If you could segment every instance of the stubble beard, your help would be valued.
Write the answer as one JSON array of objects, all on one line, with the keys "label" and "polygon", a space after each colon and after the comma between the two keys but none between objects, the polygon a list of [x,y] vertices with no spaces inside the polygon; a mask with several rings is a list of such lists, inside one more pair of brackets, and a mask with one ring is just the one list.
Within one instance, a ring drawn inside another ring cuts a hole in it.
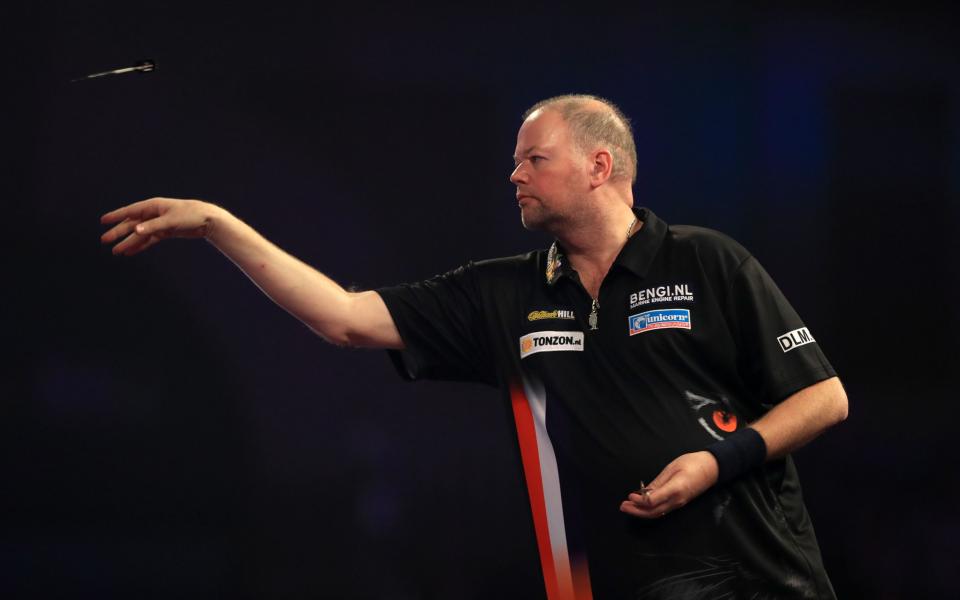
[{"label": "stubble beard", "polygon": [[546,202],[538,196],[531,196],[525,207],[521,209],[521,220],[525,229],[532,231],[540,231],[556,236],[579,221],[581,216],[579,213],[587,207],[587,198],[581,196],[573,190],[585,189],[587,185],[581,176],[574,171],[563,182],[563,191],[550,193],[550,199]]},{"label": "stubble beard", "polygon": [[525,229],[529,231],[539,231],[558,236],[579,221],[582,216],[579,209],[585,206],[583,201],[572,200],[563,202],[566,206],[561,210],[547,206],[538,198],[531,198],[524,208],[521,208],[521,221]]},{"label": "stubble beard", "polygon": [[557,215],[543,206],[539,199],[534,199],[521,209],[521,220],[523,227],[529,231],[543,231],[550,232],[555,224],[560,220]]}]

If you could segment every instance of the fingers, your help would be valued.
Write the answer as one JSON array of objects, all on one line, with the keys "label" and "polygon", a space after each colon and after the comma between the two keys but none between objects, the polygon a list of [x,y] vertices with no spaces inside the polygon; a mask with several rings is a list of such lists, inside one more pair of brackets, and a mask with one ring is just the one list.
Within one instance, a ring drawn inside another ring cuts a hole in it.
[{"label": "fingers", "polygon": [[646,493],[632,492],[628,494],[627,500],[621,503],[620,510],[633,516],[650,519],[660,518],[686,504],[686,500],[682,494],[682,487],[679,483],[680,477],[675,477],[680,471],[668,467],[646,488]]},{"label": "fingers", "polygon": [[112,248],[112,254],[131,256],[147,249],[162,239],[170,236],[168,230],[173,225],[170,213],[171,203],[177,201],[164,198],[152,198],[125,206],[105,214],[101,218],[102,224],[118,223],[101,236],[101,243],[107,244],[122,240]]},{"label": "fingers", "polygon": [[110,243],[116,240],[124,237],[130,234],[134,229],[134,227],[141,221],[134,219],[128,219],[123,219],[123,221],[106,232],[101,237],[101,243]]},{"label": "fingers", "polygon": [[635,516],[646,518],[658,518],[682,505],[677,496],[676,491],[668,487],[652,490],[646,494],[630,493],[627,498],[621,505],[621,510]]},{"label": "fingers", "polygon": [[635,492],[628,494],[628,500],[638,506],[651,509],[655,509],[669,502],[670,498],[661,490],[653,490],[646,494],[639,494]]},{"label": "fingers", "polygon": [[146,250],[154,245],[160,241],[160,238],[152,236],[142,243],[135,248],[125,252],[125,256],[132,256]]},{"label": "fingers", "polygon": [[629,496],[636,496],[644,501],[642,505],[655,509],[671,501],[674,490],[669,484],[679,472],[674,461],[665,467],[649,485],[645,489],[646,493],[641,494],[633,493]]},{"label": "fingers", "polygon": [[172,218],[168,215],[163,215],[158,217],[143,221],[135,226],[136,233],[141,236],[146,237],[153,235],[162,235],[166,230],[170,228],[172,224]]},{"label": "fingers", "polygon": [[162,228],[153,227],[154,233],[150,234],[146,226],[157,220],[155,219],[146,223],[125,222],[107,233],[121,232],[111,237],[116,239],[126,234],[124,239],[113,247],[112,254],[119,255],[132,256],[149,248],[166,237]]},{"label": "fingers", "polygon": [[149,242],[149,238],[141,236],[134,232],[129,235],[119,243],[112,248],[112,253],[115,255],[123,255],[130,256],[143,250],[145,245]]},{"label": "fingers", "polygon": [[668,514],[669,510],[662,510],[657,512],[653,512],[646,510],[640,508],[630,501],[623,501],[620,506],[620,511],[635,517],[646,519],[656,519],[665,517]]},{"label": "fingers", "polygon": [[113,254],[132,254],[131,250],[142,251],[145,241],[130,234],[142,221],[159,216],[164,198],[152,198],[146,200],[133,203],[102,215],[100,220],[102,224],[119,223],[101,236],[101,243],[108,244],[120,239],[124,240],[112,249]]},{"label": "fingers", "polygon": [[716,483],[718,474],[716,459],[709,452],[699,451],[681,455],[668,464],[646,489],[628,494],[628,499],[621,504],[621,511],[643,518],[659,518],[685,505],[696,498]]},{"label": "fingers", "polygon": [[100,220],[103,225],[120,222],[126,219],[132,219],[140,221],[158,216],[160,213],[160,208],[167,199],[163,198],[152,198],[142,201],[136,202],[109,212],[102,215]]}]

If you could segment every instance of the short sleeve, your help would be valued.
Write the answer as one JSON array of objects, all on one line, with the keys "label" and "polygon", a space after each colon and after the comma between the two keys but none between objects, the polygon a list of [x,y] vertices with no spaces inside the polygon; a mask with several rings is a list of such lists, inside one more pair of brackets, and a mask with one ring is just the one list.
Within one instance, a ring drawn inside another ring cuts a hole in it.
[{"label": "short sleeve", "polygon": [[477,285],[475,267],[470,263],[449,272],[420,282],[378,289],[404,342],[405,349],[387,351],[401,376],[407,379],[423,379],[471,381],[497,385],[496,369],[491,356],[480,291]]},{"label": "short sleeve", "polygon": [[730,288],[728,309],[737,343],[739,371],[746,385],[762,404],[774,404],[804,388],[836,375],[812,333],[804,324],[772,279],[755,258],[748,256],[737,268]]}]

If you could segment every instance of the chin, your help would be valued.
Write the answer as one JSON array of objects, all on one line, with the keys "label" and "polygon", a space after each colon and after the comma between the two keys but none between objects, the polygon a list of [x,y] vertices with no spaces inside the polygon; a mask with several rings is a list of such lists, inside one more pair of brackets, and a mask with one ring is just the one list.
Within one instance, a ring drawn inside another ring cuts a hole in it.
[{"label": "chin", "polygon": [[541,231],[550,233],[555,229],[559,220],[558,215],[542,210],[536,210],[541,207],[528,207],[521,210],[521,221],[524,228],[530,231]]},{"label": "chin", "polygon": [[539,231],[543,229],[543,220],[536,215],[528,214],[527,212],[521,211],[521,222],[524,228],[530,231]]}]

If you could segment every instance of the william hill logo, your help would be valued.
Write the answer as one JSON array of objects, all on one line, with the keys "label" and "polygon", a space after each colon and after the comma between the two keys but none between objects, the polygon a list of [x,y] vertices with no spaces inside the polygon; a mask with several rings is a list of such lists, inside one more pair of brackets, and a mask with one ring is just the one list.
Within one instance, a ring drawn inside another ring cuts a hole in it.
[{"label": "william hill logo", "polygon": [[533,321],[549,319],[562,319],[571,320],[575,319],[574,311],[570,310],[559,310],[555,309],[550,311],[538,310],[530,312],[527,317],[529,321]]},{"label": "william hill logo", "polygon": [[780,345],[784,353],[804,345],[815,342],[815,340],[806,327],[804,327],[785,333],[777,338]]},{"label": "william hill logo", "polygon": [[583,351],[584,335],[583,331],[541,331],[525,335],[520,338],[520,355],[522,359],[530,355],[542,352],[571,351]]}]

